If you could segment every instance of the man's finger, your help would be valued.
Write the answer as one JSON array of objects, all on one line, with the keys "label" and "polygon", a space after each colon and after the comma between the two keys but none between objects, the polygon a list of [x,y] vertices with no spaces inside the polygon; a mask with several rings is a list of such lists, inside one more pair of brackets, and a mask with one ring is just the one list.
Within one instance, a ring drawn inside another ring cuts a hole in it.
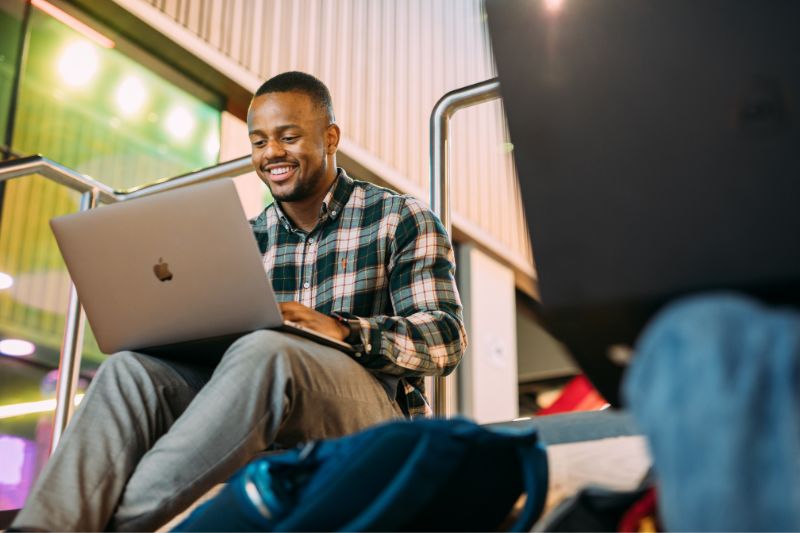
[{"label": "man's finger", "polygon": [[291,309],[284,312],[283,311],[284,318],[288,319],[289,320],[298,321],[303,318],[303,313]]},{"label": "man's finger", "polygon": [[282,308],[282,313],[285,319],[297,322],[305,322],[310,321],[313,319],[315,312],[311,309],[301,305],[300,303],[296,305],[290,305]]}]

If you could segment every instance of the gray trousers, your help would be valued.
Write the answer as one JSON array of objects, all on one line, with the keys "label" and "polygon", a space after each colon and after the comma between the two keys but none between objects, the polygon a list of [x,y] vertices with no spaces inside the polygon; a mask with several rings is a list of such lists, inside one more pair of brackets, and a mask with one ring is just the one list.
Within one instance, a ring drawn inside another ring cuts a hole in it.
[{"label": "gray trousers", "polygon": [[402,417],[402,411],[378,379],[344,353],[296,336],[270,331],[257,331],[235,341],[214,369],[191,368],[132,352],[120,352],[103,363],[57,448],[12,526],[58,531],[96,531],[105,529],[149,532],[164,524],[216,484],[224,481],[249,460],[275,443],[288,447],[307,440],[338,436],[356,431],[384,420]]}]

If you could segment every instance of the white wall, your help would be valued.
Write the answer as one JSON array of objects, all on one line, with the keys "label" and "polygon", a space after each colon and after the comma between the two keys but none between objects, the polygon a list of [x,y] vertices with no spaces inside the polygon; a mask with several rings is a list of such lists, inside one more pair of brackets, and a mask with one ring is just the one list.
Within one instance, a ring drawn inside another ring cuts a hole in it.
[{"label": "white wall", "polygon": [[518,416],[519,409],[517,371],[516,310],[514,272],[471,245],[460,247],[458,254],[459,289],[464,303],[466,325],[469,341],[469,347],[459,368],[460,413],[482,423],[510,420]]},{"label": "white wall", "polygon": [[[482,0],[112,0],[116,4],[247,91],[254,91],[264,80],[280,72],[297,69],[319,76],[331,89],[342,134],[341,152],[395,189],[428,200],[430,115],[435,103],[449,91],[496,76]],[[535,297],[535,272],[500,101],[462,110],[453,117],[451,136],[452,222],[459,239],[479,244],[515,269],[520,289]]]}]

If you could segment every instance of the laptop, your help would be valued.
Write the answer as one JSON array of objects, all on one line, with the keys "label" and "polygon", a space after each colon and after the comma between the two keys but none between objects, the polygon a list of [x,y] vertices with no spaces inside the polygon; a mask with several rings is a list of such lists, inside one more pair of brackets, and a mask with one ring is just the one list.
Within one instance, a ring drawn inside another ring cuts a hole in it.
[{"label": "laptop", "polygon": [[239,336],[260,329],[276,329],[302,336],[349,353],[353,351],[350,345],[283,319],[256,242],[232,180],[223,179],[51,219],[52,229],[100,349],[107,355],[125,349],[171,358],[195,358],[214,363]]},{"label": "laptop", "polygon": [[800,51],[800,3],[789,0],[768,2],[719,0],[486,0],[488,23],[540,285],[542,319],[555,336],[563,341],[587,376],[612,405],[620,405],[619,385],[637,336],[656,311],[672,299],[699,291],[726,290],[743,291],[768,302],[793,305],[800,303]]}]

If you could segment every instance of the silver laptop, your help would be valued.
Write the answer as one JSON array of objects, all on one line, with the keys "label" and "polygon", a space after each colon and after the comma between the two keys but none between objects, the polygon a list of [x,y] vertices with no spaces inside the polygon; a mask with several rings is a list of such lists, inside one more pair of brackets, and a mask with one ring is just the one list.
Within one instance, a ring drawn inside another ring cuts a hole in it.
[{"label": "silver laptop", "polygon": [[167,356],[174,355],[219,356],[239,336],[258,329],[277,329],[301,335],[351,353],[350,345],[283,319],[250,226],[244,213],[233,180],[225,179],[51,219],[51,226],[100,349],[108,354],[123,350],[133,350]]}]

